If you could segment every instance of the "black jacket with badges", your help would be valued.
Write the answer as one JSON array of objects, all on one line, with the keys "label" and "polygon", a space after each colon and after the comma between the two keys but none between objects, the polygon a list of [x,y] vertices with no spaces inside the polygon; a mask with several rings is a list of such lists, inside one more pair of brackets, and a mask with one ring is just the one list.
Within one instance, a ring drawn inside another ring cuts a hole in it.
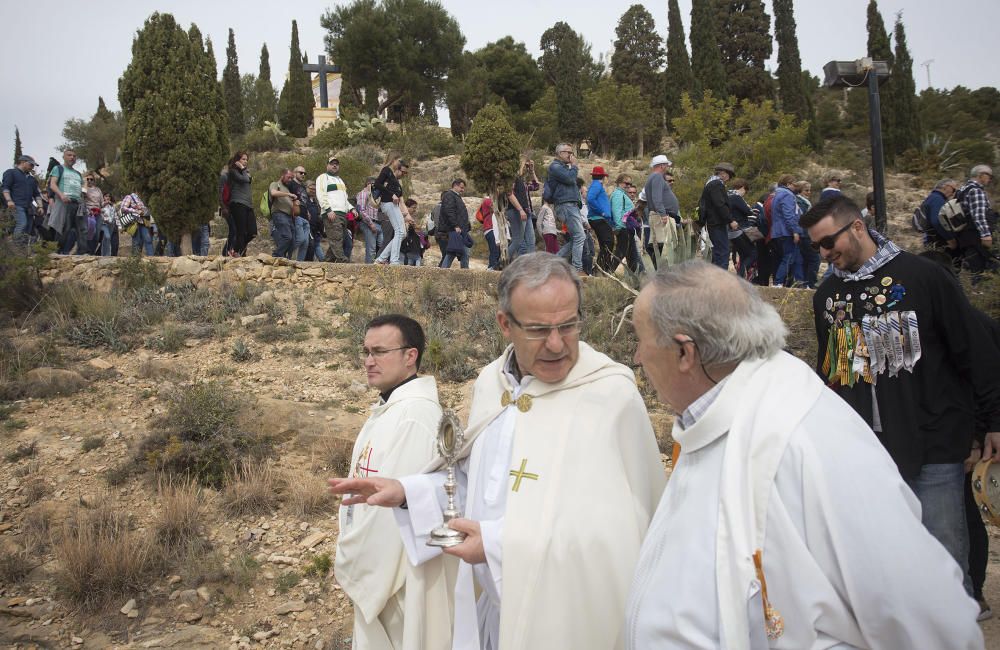
[{"label": "black jacket with badges", "polygon": [[[916,478],[923,464],[960,463],[968,456],[978,416],[987,431],[1000,431],[1000,354],[954,277],[939,265],[903,251],[876,270],[870,279],[851,281],[833,275],[821,284],[814,297],[815,324],[819,346],[817,369],[826,381],[871,425],[906,479]],[[878,404],[873,409],[873,394]]]}]

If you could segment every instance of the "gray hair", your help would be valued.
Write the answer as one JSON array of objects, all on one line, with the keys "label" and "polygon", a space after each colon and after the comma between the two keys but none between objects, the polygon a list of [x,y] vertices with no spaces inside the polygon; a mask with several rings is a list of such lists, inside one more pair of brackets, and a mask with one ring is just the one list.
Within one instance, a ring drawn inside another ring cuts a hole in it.
[{"label": "gray hair", "polygon": [[933,189],[939,191],[948,186],[958,187],[958,182],[953,179],[943,179],[936,183]]},{"label": "gray hair", "polygon": [[671,342],[677,334],[686,334],[696,342],[702,362],[710,366],[771,357],[784,347],[787,330],[777,311],[761,297],[753,285],[734,274],[700,260],[692,260],[679,265],[660,268],[650,283],[656,292],[651,301],[650,319],[656,330],[657,345],[664,346]]},{"label": "gray hair", "polygon": [[499,309],[508,315],[511,311],[511,295],[518,286],[524,286],[529,289],[536,288],[553,279],[561,279],[572,283],[577,290],[578,308],[582,305],[582,291],[581,282],[577,274],[564,258],[545,252],[536,252],[518,256],[501,274],[498,285]]},{"label": "gray hair", "polygon": [[555,146],[554,152],[557,156],[561,149],[565,148],[569,148],[570,152],[573,149],[573,145],[569,143],[565,142],[561,142]]},{"label": "gray hair", "polygon": [[971,170],[970,175],[972,179],[984,173],[988,174],[992,176],[993,172],[992,168],[989,165],[982,164],[974,166]]}]

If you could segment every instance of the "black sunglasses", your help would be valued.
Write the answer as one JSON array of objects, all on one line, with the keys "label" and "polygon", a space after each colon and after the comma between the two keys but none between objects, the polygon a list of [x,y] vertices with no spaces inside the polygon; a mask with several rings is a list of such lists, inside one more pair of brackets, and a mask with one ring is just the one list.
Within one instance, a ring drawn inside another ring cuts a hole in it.
[{"label": "black sunglasses", "polygon": [[826,236],[817,241],[810,242],[810,245],[814,251],[819,251],[821,248],[831,250],[835,245],[837,240],[840,236],[842,234],[852,227],[854,222],[859,221],[857,219],[850,222],[833,234]]}]

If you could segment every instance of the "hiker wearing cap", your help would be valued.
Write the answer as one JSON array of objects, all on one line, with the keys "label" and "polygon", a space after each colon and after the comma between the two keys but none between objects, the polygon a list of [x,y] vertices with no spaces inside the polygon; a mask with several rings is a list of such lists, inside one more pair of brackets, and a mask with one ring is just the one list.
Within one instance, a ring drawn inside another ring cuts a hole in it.
[{"label": "hiker wearing cap", "polygon": [[[667,239],[667,231],[665,225],[668,219],[673,219],[676,223],[680,224],[680,209],[679,202],[666,178],[669,169],[673,164],[666,156],[661,154],[653,157],[650,166],[652,170],[645,183],[642,193],[646,203],[647,217],[651,231],[652,241],[659,251]],[[657,254],[651,255],[655,268]]]},{"label": "hiker wearing cap", "polygon": [[321,215],[326,221],[326,231],[328,242],[326,257],[326,262],[348,262],[349,260],[344,254],[344,241],[348,227],[346,215],[351,209],[346,184],[339,176],[340,164],[338,158],[332,157],[328,160],[326,172],[316,178],[317,195],[319,202]]},{"label": "hiker wearing cap", "polygon": [[603,185],[603,179],[608,176],[602,166],[595,166],[591,173],[592,181],[587,192],[588,220],[592,230],[596,234],[600,248],[596,263],[602,269],[610,272],[612,268],[612,261],[614,241],[614,235],[611,225],[612,214],[609,197]]},{"label": "hiker wearing cap", "polygon": [[734,167],[730,163],[720,162],[714,167],[714,174],[705,182],[699,203],[701,221],[706,225],[712,245],[712,263],[727,271],[729,266],[729,254],[730,250],[728,232],[739,230],[739,223],[731,217],[726,185],[735,175]]},{"label": "hiker wearing cap", "polygon": [[546,184],[548,189],[543,194],[543,201],[547,193],[554,207],[554,213],[557,219],[565,224],[570,240],[560,249],[558,254],[563,257],[569,257],[573,266],[579,274],[583,274],[583,251],[586,238],[583,218],[580,210],[581,204],[581,196],[577,188],[578,168],[572,145],[564,142],[557,145],[555,149],[555,159],[550,163]]},{"label": "hiker wearing cap", "polygon": [[4,172],[2,179],[2,191],[7,209],[14,211],[15,225],[13,233],[14,241],[18,243],[27,243],[33,220],[35,209],[32,202],[37,200],[39,206],[42,198],[38,185],[31,171],[38,165],[31,156],[23,155],[18,157],[15,167]]}]

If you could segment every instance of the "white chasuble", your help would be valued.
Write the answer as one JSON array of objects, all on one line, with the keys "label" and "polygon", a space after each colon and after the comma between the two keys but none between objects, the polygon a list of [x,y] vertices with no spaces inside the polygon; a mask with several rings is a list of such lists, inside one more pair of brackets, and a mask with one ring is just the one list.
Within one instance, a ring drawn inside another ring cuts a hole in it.
[{"label": "white chasuble", "polygon": [[[644,543],[630,595],[624,635],[629,649],[826,650],[927,648],[982,649],[984,640],[975,619],[979,608],[964,592],[960,567],[921,524],[918,501],[903,481],[893,461],[864,421],[817,377],[809,366],[783,352],[766,361],[743,362],[729,377],[713,403],[687,430],[675,422],[674,435],[682,450]],[[757,549],[762,551],[762,571],[770,604],[780,614],[784,632],[769,640],[765,625],[761,582],[752,558]]]},{"label": "white chasuble", "polygon": [[[400,533],[390,510],[360,504],[340,508],[335,570],[336,579],[355,605],[353,647],[362,650],[440,650],[450,647],[452,616],[452,595],[457,563],[453,558],[438,558],[415,567],[407,561]],[[352,454],[350,476],[356,478],[382,477],[391,478],[419,471],[436,457],[436,434],[442,411],[439,405],[435,378],[419,377],[397,387],[386,403],[373,406],[370,417],[357,437]]]},{"label": "white chasuble", "polygon": [[[512,348],[482,371],[474,389],[461,477],[467,487],[465,516],[481,522],[487,563],[473,566],[461,563],[456,587],[454,648],[466,649],[519,650],[527,648],[563,648],[606,650],[622,646],[620,632],[628,587],[635,568],[640,545],[666,479],[648,416],[631,371],[581,342],[579,360],[564,381],[550,385],[528,376],[517,382],[506,371]],[[395,510],[412,561],[419,561],[434,554],[422,547],[431,528],[441,521],[442,496],[439,475],[404,478],[409,510]]]}]

